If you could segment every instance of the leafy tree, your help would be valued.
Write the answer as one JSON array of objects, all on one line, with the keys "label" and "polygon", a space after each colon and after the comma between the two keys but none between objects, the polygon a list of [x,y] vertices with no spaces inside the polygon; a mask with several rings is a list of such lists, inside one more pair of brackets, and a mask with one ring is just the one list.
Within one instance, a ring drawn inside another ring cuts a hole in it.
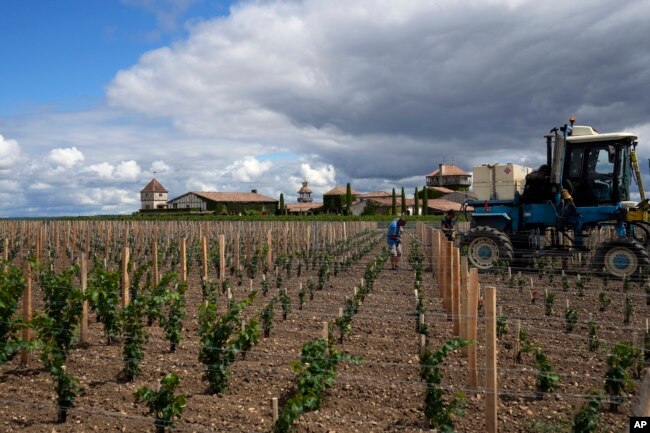
[{"label": "leafy tree", "polygon": [[428,191],[426,187],[426,185],[423,189],[422,209],[422,214],[424,215],[428,215]]},{"label": "leafy tree", "polygon": [[419,188],[415,187],[414,198],[414,204],[413,213],[415,216],[419,215],[419,206],[418,193],[418,189]]},{"label": "leafy tree", "polygon": [[351,184],[348,182],[346,186],[346,205],[347,213],[350,214],[351,212],[352,201],[353,199],[352,195]]}]

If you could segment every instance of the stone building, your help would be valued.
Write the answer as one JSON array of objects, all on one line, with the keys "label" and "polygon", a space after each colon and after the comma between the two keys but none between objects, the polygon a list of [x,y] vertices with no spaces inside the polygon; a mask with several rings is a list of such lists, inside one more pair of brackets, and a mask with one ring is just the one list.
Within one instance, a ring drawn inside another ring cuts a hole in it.
[{"label": "stone building", "polygon": [[155,177],[140,191],[141,199],[141,210],[167,209],[168,192]]}]

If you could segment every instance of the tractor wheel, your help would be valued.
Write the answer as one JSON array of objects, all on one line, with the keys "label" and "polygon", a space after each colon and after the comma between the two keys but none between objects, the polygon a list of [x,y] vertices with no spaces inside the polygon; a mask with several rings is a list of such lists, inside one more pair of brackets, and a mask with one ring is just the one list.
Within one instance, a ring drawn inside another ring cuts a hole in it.
[{"label": "tractor wheel", "polygon": [[609,275],[620,278],[626,276],[632,279],[636,279],[640,278],[642,272],[647,272],[647,269],[650,264],[650,257],[647,250],[637,240],[626,238],[608,241],[600,245],[596,251],[594,258],[594,264],[598,270],[602,270]]},{"label": "tractor wheel", "polygon": [[466,252],[469,262],[478,269],[490,269],[498,265],[505,266],[509,265],[513,258],[513,247],[509,238],[503,233],[491,227],[480,226],[470,230],[462,239],[461,248]]}]

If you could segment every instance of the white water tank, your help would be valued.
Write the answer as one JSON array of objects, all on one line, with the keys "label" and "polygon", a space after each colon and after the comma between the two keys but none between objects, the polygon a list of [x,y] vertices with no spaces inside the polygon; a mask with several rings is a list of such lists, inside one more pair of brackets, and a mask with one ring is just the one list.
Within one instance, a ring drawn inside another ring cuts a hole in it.
[{"label": "white water tank", "polygon": [[525,186],[525,178],[532,170],[532,168],[520,165],[510,163],[489,165],[485,164],[481,166],[473,167],[473,190],[479,200],[509,200],[513,199],[516,191],[522,194]]}]

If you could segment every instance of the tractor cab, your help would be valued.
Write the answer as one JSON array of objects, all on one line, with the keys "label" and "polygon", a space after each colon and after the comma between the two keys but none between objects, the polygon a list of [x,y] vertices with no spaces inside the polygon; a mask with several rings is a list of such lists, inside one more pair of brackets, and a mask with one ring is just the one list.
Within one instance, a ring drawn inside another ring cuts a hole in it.
[{"label": "tractor cab", "polygon": [[570,134],[566,139],[566,153],[563,174],[563,188],[567,190],[572,197],[576,206],[581,207],[612,205],[629,200],[630,192],[630,148],[636,145],[636,136],[628,133],[614,133],[600,134],[591,127],[587,126],[575,126]]}]

